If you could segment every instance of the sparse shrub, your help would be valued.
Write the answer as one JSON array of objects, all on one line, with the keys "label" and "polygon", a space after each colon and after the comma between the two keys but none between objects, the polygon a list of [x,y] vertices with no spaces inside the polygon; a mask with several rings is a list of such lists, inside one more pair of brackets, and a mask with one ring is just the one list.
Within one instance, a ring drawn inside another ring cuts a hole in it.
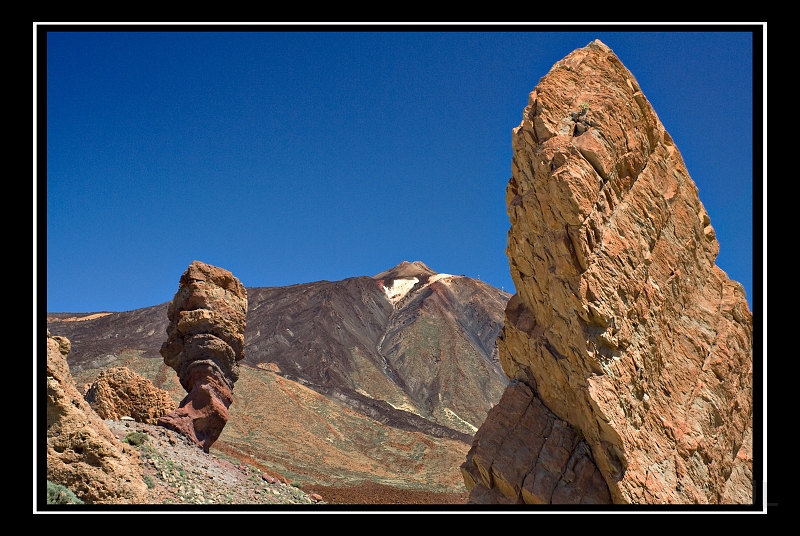
[{"label": "sparse shrub", "polygon": [[59,484],[56,484],[48,480],[47,483],[47,504],[84,504],[82,500],[77,497],[73,492],[64,486]]},{"label": "sparse shrub", "polygon": [[148,438],[147,434],[139,432],[130,432],[125,436],[124,441],[129,444],[136,446],[141,446]]},{"label": "sparse shrub", "polygon": [[578,104],[579,109],[581,113],[585,113],[590,107],[588,103],[584,101],[583,101]]},{"label": "sparse shrub", "polygon": [[143,475],[143,479],[148,489],[152,489],[156,486],[152,478],[148,475]]}]

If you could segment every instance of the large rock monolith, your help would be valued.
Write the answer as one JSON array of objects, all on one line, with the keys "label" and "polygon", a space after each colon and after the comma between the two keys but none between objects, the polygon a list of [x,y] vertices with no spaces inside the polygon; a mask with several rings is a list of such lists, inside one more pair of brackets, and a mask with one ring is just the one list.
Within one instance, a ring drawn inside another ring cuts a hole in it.
[{"label": "large rock monolith", "polygon": [[158,424],[174,430],[193,440],[206,452],[219,436],[228,420],[228,409],[232,401],[233,386],[239,375],[238,362],[244,358],[244,337],[247,309],[247,293],[241,282],[228,271],[194,260],[181,277],[178,290],[168,309],[169,325],[167,329],[168,338],[160,350],[165,363],[176,371],[181,384],[188,393],[177,410],[160,417]]},{"label": "large rock monolith", "polygon": [[[475,502],[580,503],[610,501],[616,503],[712,503],[752,501],[748,451],[752,420],[753,319],[742,287],[714,264],[720,244],[678,150],[631,73],[607,46],[596,40],[555,64],[530,95],[521,123],[513,132],[512,174],[506,196],[510,221],[507,254],[517,293],[508,303],[498,350],[503,368],[518,396],[505,395],[477,433],[462,472]],[[555,493],[576,483],[576,478],[587,478],[587,492]],[[599,492],[591,467],[596,467],[609,493]],[[557,454],[546,454],[550,441],[558,442]],[[575,471],[581,452],[584,476]]]}]

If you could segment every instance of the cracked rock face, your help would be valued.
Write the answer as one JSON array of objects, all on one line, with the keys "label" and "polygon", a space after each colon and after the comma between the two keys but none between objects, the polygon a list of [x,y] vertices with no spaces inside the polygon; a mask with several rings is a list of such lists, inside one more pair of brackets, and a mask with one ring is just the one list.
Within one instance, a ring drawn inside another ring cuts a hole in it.
[{"label": "cracked rock face", "polygon": [[233,386],[239,375],[238,362],[244,358],[244,334],[247,310],[247,293],[241,282],[228,271],[194,260],[181,277],[178,291],[168,309],[169,325],[167,329],[168,338],[160,350],[166,364],[176,370],[181,384],[188,393],[177,410],[165,415],[158,420],[158,424],[174,430],[192,439],[206,452],[219,436],[228,419],[228,408],[232,401]]},{"label": "cracked rock face", "polygon": [[607,504],[611,502],[607,485],[592,459],[589,447],[579,431],[550,412],[528,386],[521,382],[510,385],[505,391],[499,403],[490,411],[484,424],[477,433],[466,461],[462,466],[462,474],[470,494],[470,502],[480,504],[500,503],[511,504]]},{"label": "cracked rock face", "polygon": [[119,420],[123,417],[131,417],[134,421],[150,424],[156,424],[159,417],[176,409],[177,405],[172,399],[167,391],[155,387],[149,379],[140,376],[126,367],[116,367],[102,371],[88,389],[84,397],[96,413],[104,420]]},{"label": "cracked rock face", "polygon": [[[510,226],[507,253],[517,293],[508,303],[499,349],[503,369],[512,383],[506,390],[530,390],[530,403],[507,393],[478,432],[462,471],[474,502],[513,502],[716,503],[753,501],[746,451],[752,427],[752,319],[743,288],[714,264],[720,245],[680,154],[633,77],[609,48],[596,40],[558,62],[531,93],[520,126],[513,130],[512,176],[506,189]],[[587,475],[583,492],[559,495],[556,491],[575,484],[579,461]],[[554,436],[562,451],[549,456],[544,449]],[[538,476],[547,467],[549,484],[537,487]],[[590,466],[600,472],[608,494],[603,492]]]},{"label": "cracked rock face", "polygon": [[72,345],[66,337],[52,336],[47,332],[47,456],[47,480],[66,486],[83,502],[95,504],[127,504],[144,503],[147,488],[143,480],[138,454],[134,448],[118,442],[100,417],[95,413],[77,390],[66,359]]}]

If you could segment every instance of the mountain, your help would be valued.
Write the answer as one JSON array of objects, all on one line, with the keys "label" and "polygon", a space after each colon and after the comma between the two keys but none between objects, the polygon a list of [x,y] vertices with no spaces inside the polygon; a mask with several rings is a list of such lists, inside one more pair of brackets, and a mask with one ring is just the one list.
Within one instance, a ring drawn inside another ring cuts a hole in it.
[{"label": "mountain", "polygon": [[[405,262],[381,274],[279,287],[247,288],[248,306],[242,376],[234,389],[230,420],[215,448],[258,460],[295,479],[332,485],[373,481],[394,486],[455,491],[464,489],[458,474],[459,456],[464,457],[473,435],[507,384],[497,358],[496,338],[501,329],[504,309],[510,295],[485,283],[462,276],[436,273],[421,262]],[[73,342],[68,364],[79,387],[94,380],[101,370],[122,365],[131,368],[180,401],[185,395],[174,372],[164,364],[159,350],[166,337],[168,303],[127,312],[82,314],[47,313],[48,330]],[[429,475],[424,464],[439,458],[448,462],[432,465]],[[331,433],[320,442],[312,438],[323,435],[323,427]],[[331,463],[320,463],[321,452]],[[319,430],[307,432],[313,422]]]},{"label": "mountain", "polygon": [[499,398],[505,383],[497,356],[495,340],[502,324],[503,311],[509,295],[484,283],[466,277],[435,273],[421,262],[404,263],[375,276],[275,288],[248,289],[250,313],[247,324],[245,363],[254,366],[268,366],[309,385],[361,395],[386,402],[395,408],[407,411],[471,436],[483,421],[486,413]]}]

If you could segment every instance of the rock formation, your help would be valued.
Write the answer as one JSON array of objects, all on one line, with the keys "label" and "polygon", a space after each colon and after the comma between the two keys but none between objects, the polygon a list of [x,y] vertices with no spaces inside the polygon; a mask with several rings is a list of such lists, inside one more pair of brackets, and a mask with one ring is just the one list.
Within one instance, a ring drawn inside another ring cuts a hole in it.
[{"label": "rock formation", "polygon": [[93,411],[77,390],[67,364],[66,357],[70,351],[70,341],[63,337],[52,337],[47,333],[47,480],[66,487],[85,503],[109,504],[118,503],[144,503],[147,488],[143,480],[138,454],[134,448],[121,443],[116,439],[100,417]]},{"label": "rock formation", "polygon": [[228,408],[232,401],[233,386],[239,375],[238,361],[244,359],[244,334],[247,310],[247,293],[241,282],[228,271],[194,260],[181,277],[178,290],[168,309],[169,325],[167,329],[168,339],[160,349],[165,363],[176,371],[181,384],[188,393],[178,409],[160,418],[158,424],[174,430],[192,439],[206,452],[219,436],[228,419]]},{"label": "rock formation", "polygon": [[177,405],[167,392],[154,386],[150,380],[142,377],[125,367],[115,367],[101,372],[84,395],[85,399],[96,413],[104,420],[119,420],[123,417],[131,417],[137,422],[156,424],[159,417],[176,409]]},{"label": "rock formation", "polygon": [[474,438],[474,448],[470,450],[462,471],[466,486],[471,492],[470,498],[472,503],[587,504],[606,504],[611,502],[607,485],[593,462],[589,447],[582,437],[581,433],[566,422],[557,418],[524,383],[514,383],[507,388],[498,404],[489,413],[485,422]]},{"label": "rock formation", "polygon": [[[747,442],[752,424],[752,319],[743,288],[714,264],[720,245],[680,154],[633,77],[609,48],[596,40],[559,61],[531,92],[521,125],[513,131],[512,175],[506,192],[510,227],[507,252],[517,294],[507,303],[505,324],[499,342],[500,359],[511,386],[478,432],[462,471],[474,502],[598,502],[606,498],[615,503],[711,503],[752,501],[752,484],[746,479]],[[609,495],[597,490],[592,464],[602,476]],[[592,484],[577,493],[570,487],[583,478]]]}]

